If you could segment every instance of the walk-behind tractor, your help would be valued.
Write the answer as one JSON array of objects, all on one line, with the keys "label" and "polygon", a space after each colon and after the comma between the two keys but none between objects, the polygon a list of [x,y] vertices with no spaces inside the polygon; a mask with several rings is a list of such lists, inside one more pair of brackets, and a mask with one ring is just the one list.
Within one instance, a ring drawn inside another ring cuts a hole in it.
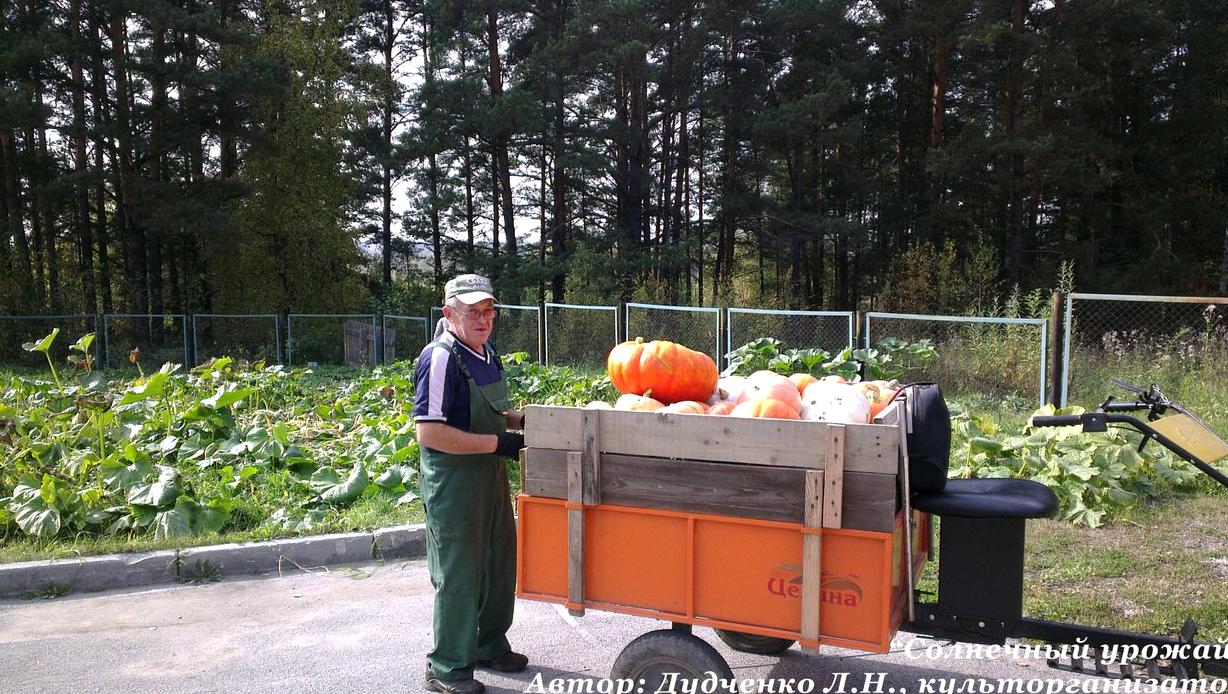
[{"label": "walk-behind tractor", "polygon": [[[667,620],[673,628],[649,632],[631,642],[617,659],[610,677],[645,681],[644,691],[667,679],[733,678],[725,658],[690,631],[693,626],[711,627],[734,650],[779,655],[797,642],[809,654],[826,645],[885,653],[898,630],[972,643],[1003,644],[1008,639],[1033,639],[1092,656],[1049,664],[1104,676],[1193,678],[1228,673],[1213,644],[1197,643],[1192,619],[1177,636],[1161,636],[1046,621],[1022,616],[1025,521],[1051,515],[1058,504],[1053,492],[1038,482],[1016,479],[945,479],[950,437],[949,415],[936,388],[908,387],[869,425],[537,406],[529,407],[519,503],[518,597],[561,604],[574,614],[600,610]],[[1033,418],[1034,426],[1081,426],[1090,433],[1114,425],[1133,427],[1143,434],[1142,446],[1153,440],[1228,487],[1228,479],[1208,463],[1228,454],[1228,446],[1193,415],[1158,391],[1125,385],[1136,398],[1126,403],[1111,399],[1087,414]],[[941,532],[937,601],[925,601],[913,582],[933,553],[935,529]],[[1146,422],[1128,413],[1146,411]],[[1122,659],[1125,647],[1138,658]]]}]

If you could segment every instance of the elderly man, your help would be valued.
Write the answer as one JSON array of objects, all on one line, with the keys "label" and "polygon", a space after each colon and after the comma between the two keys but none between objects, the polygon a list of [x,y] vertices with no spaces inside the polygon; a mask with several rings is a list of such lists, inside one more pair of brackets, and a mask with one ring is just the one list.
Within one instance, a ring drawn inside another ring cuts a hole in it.
[{"label": "elderly man", "polygon": [[517,455],[524,441],[522,434],[507,431],[523,427],[523,413],[510,410],[500,361],[489,341],[497,311],[491,283],[486,277],[471,274],[458,276],[446,284],[443,312],[449,328],[424,348],[417,363],[414,414],[421,451],[420,491],[427,517],[428,566],[436,593],[434,609],[434,648],[428,655],[426,690],[461,694],[480,694],[486,688],[473,677],[474,666],[509,672],[524,670],[528,658],[512,651],[505,635],[513,620],[515,576],[515,531],[507,477],[506,459]]}]

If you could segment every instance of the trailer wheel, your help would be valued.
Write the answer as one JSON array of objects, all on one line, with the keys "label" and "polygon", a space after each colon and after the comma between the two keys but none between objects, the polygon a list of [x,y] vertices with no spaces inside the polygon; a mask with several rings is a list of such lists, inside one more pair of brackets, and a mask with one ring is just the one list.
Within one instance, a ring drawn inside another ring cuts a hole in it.
[{"label": "trailer wheel", "polygon": [[612,680],[631,680],[642,692],[655,692],[667,681],[667,676],[675,673],[677,682],[702,681],[712,673],[720,680],[729,681],[734,677],[727,662],[711,645],[691,634],[673,630],[658,630],[641,635],[626,646],[616,659],[610,674]]},{"label": "trailer wheel", "polygon": [[722,641],[736,651],[761,655],[780,655],[789,649],[796,642],[791,640],[720,629],[715,629],[717,635]]}]

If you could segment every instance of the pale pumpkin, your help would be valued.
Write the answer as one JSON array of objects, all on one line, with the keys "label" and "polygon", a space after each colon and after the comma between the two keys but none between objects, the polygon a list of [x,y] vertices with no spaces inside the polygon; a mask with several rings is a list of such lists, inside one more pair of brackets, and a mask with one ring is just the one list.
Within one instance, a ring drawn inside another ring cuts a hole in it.
[{"label": "pale pumpkin", "polygon": [[800,395],[805,389],[809,385],[818,381],[815,377],[810,374],[804,373],[795,373],[789,376],[789,380],[793,382],[797,389]]},{"label": "pale pumpkin", "polygon": [[735,416],[759,418],[773,418],[797,420],[799,416],[797,411],[789,404],[773,398],[763,398],[754,400],[748,400],[738,404],[731,412],[731,416]]},{"label": "pale pumpkin", "polygon": [[655,411],[664,407],[664,404],[653,398],[629,393],[621,396],[616,402],[614,406],[614,410],[637,411],[648,412]]},{"label": "pale pumpkin", "polygon": [[686,414],[707,414],[708,408],[705,404],[691,400],[674,403],[667,405],[659,411],[664,412]]},{"label": "pale pumpkin", "polygon": [[739,404],[750,401],[765,399],[773,399],[779,401],[793,409],[794,413],[801,412],[801,397],[794,383],[788,378],[770,371],[763,370],[753,373],[747,380],[746,385],[738,400]]},{"label": "pale pumpkin", "polygon": [[707,414],[712,415],[730,415],[736,406],[736,403],[729,401],[720,401],[710,407]]}]

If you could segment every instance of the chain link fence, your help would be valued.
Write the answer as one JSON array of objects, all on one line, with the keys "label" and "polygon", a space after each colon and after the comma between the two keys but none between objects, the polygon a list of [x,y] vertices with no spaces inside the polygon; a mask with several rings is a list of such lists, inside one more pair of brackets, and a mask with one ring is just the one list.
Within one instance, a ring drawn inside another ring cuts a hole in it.
[{"label": "chain link fence", "polygon": [[[70,352],[69,347],[82,336],[89,333],[100,334],[99,316],[87,314],[83,315],[14,316],[0,316],[0,364],[38,368],[46,366],[47,358],[42,353],[25,351],[22,344],[40,341],[58,327],[61,331],[51,346],[49,354],[53,362],[58,365],[65,364]],[[96,337],[93,348],[95,363],[100,365],[104,358],[102,341]]]},{"label": "chain link fence", "polygon": [[385,364],[400,361],[415,360],[432,336],[433,323],[428,323],[428,318],[386,314],[382,317],[382,331],[383,341],[381,357]]},{"label": "chain link fence", "polygon": [[165,363],[177,363],[186,365],[190,363],[188,326],[185,314],[104,314],[103,319],[104,368],[124,367],[139,348],[140,363],[159,366]]},{"label": "chain link fence", "polygon": [[1184,403],[1222,432],[1228,432],[1228,317],[1228,298],[1119,295],[1072,293],[1066,299],[1062,402],[1092,408],[1111,395],[1122,398],[1128,395],[1109,381],[1119,379],[1145,387],[1152,383],[1159,385],[1166,395]]},{"label": "chain link fence", "polygon": [[679,343],[691,349],[709,354],[720,369],[724,350],[721,338],[720,322],[723,309],[703,307],[681,307],[634,303],[627,303],[625,320],[627,338],[633,340],[641,336],[645,341],[658,340],[667,340]]},{"label": "chain link fence", "polygon": [[535,306],[507,305],[498,304],[499,315],[496,320],[491,339],[499,355],[503,355],[515,352],[528,352],[529,361],[539,361],[539,308]]},{"label": "chain link fence", "polygon": [[281,359],[281,318],[275,314],[260,315],[246,314],[194,314],[191,319],[193,353],[196,364],[204,363],[210,359],[224,356],[253,362],[261,360],[268,364],[278,363]]},{"label": "chain link fence", "polygon": [[729,308],[727,322],[727,350],[733,350],[758,338],[769,337],[779,340],[785,348],[798,349],[809,349],[818,348],[834,354],[854,344],[854,314],[849,312],[769,310],[765,309]]},{"label": "chain link fence", "polygon": [[618,314],[616,306],[595,306],[545,303],[546,363],[551,364],[604,370],[609,352],[618,342]]},{"label": "chain link fence", "polygon": [[907,363],[906,353],[892,353],[897,358],[904,357],[908,381],[936,381],[948,395],[979,394],[999,398],[1012,397],[1044,405],[1048,343],[1048,321],[1044,319],[943,316],[870,312],[865,314],[866,347],[885,348],[888,337],[909,342],[929,340],[937,350],[938,358],[929,364]]},{"label": "chain link fence", "polygon": [[378,339],[379,331],[376,316],[372,314],[289,314],[287,321],[287,365],[334,365],[371,366],[378,362]]}]

